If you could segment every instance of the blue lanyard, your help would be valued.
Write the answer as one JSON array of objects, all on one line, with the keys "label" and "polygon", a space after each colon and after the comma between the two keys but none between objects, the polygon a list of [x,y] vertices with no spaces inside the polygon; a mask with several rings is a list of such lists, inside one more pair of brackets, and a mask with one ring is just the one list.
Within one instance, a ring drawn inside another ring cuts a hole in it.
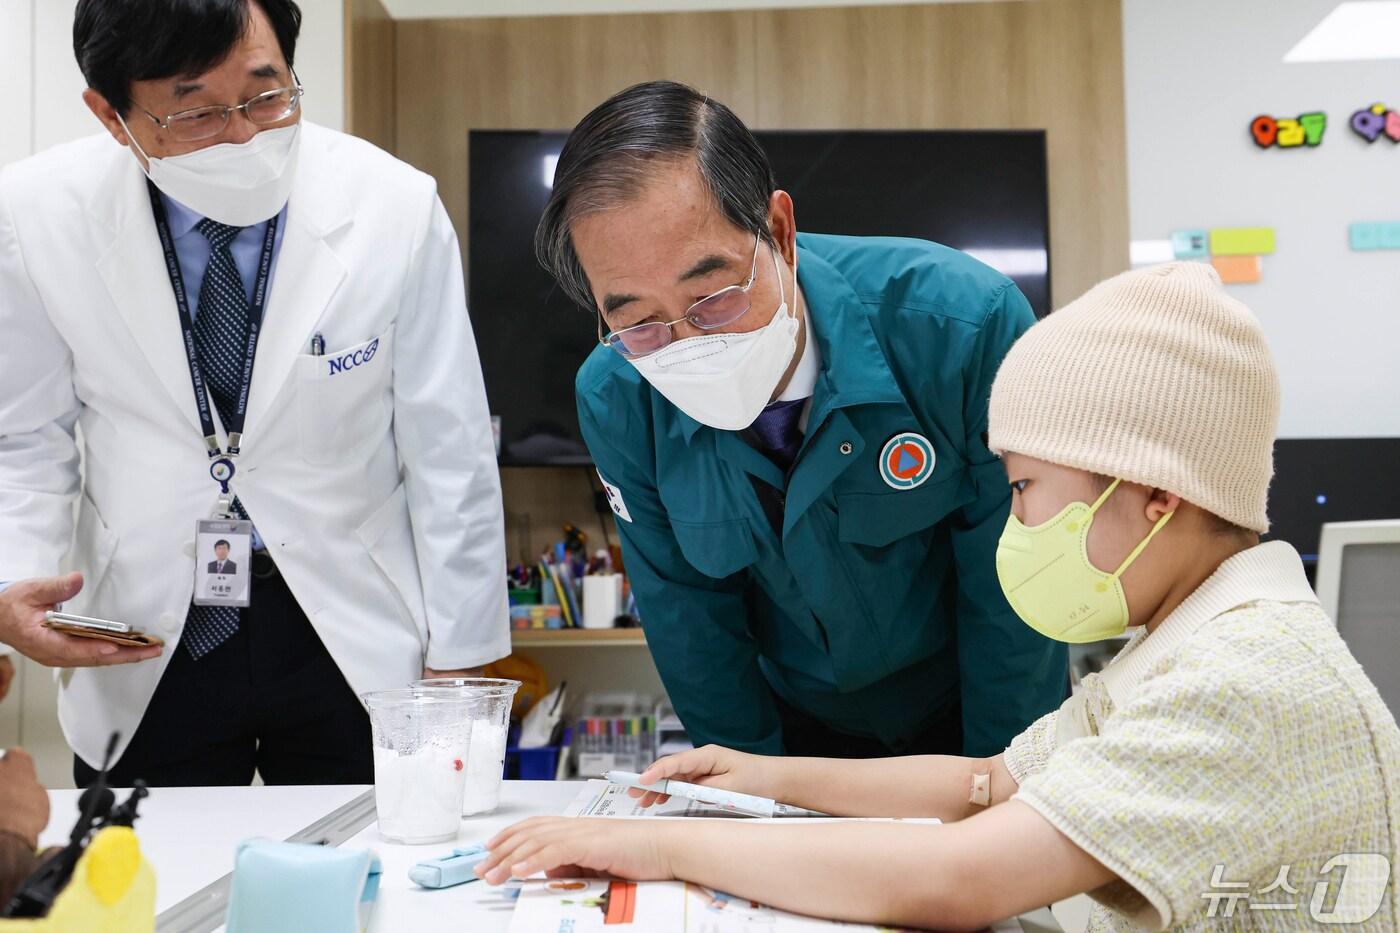
[{"label": "blue lanyard", "polygon": [[255,357],[261,326],[279,217],[275,215],[269,220],[265,234],[251,303],[248,311],[241,383],[233,414],[227,426],[229,445],[226,453],[221,447],[210,409],[210,402],[198,357],[192,315],[165,209],[157,188],[148,181],[148,190],[182,329],[182,342],[187,359],[202,431],[209,459],[211,476],[220,484],[222,493],[227,495],[234,470],[233,460],[241,451],[244,425]]}]

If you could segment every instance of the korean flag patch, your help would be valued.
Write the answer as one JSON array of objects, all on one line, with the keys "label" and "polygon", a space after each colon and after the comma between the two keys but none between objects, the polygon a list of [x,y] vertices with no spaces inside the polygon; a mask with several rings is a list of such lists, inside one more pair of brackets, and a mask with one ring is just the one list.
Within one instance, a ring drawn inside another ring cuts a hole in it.
[{"label": "korean flag patch", "polygon": [[609,483],[599,471],[599,478],[604,488],[610,506],[615,515],[621,520],[631,523],[632,519],[623,499],[620,488]]}]

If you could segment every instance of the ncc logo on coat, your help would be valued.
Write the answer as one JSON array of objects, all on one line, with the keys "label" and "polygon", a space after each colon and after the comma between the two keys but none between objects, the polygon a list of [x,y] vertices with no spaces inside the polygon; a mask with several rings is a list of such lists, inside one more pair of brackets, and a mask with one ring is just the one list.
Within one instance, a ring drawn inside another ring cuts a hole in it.
[{"label": "ncc logo on coat", "polygon": [[380,340],[376,338],[365,347],[346,354],[328,359],[329,375],[334,375],[368,363],[373,359],[377,352]]},{"label": "ncc logo on coat", "polygon": [[928,439],[917,433],[907,432],[891,437],[882,450],[879,467],[882,479],[892,488],[899,490],[912,489],[924,483],[932,474],[936,459],[934,450]]}]

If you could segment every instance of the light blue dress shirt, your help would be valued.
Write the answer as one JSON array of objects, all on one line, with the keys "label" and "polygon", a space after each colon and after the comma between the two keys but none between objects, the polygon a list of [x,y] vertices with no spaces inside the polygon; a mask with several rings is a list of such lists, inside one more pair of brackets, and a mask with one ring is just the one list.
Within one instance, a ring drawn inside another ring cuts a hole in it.
[{"label": "light blue dress shirt", "polygon": [[[186,292],[190,297],[192,318],[198,315],[198,299],[211,251],[210,243],[195,227],[204,218],[196,212],[161,193]],[[243,229],[232,242],[230,248],[246,293],[251,298],[267,225],[266,221]],[[286,210],[285,205],[279,216],[279,229],[274,243],[270,279],[275,275],[285,226]]]}]

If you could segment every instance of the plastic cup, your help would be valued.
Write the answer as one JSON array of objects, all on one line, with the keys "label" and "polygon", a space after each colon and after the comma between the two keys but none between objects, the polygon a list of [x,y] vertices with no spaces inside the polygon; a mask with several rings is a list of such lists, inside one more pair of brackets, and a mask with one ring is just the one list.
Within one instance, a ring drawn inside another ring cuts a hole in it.
[{"label": "plastic cup", "polygon": [[384,840],[408,844],[427,844],[455,839],[460,826],[460,807],[471,745],[472,700],[455,692],[409,688],[368,693],[361,697],[370,714],[374,762],[376,806],[379,831]]},{"label": "plastic cup", "polygon": [[488,814],[495,811],[499,804],[504,768],[510,712],[514,696],[520,685],[520,681],[494,678],[435,678],[414,682],[413,688],[448,692],[469,702],[472,738],[461,801],[461,816]]}]

